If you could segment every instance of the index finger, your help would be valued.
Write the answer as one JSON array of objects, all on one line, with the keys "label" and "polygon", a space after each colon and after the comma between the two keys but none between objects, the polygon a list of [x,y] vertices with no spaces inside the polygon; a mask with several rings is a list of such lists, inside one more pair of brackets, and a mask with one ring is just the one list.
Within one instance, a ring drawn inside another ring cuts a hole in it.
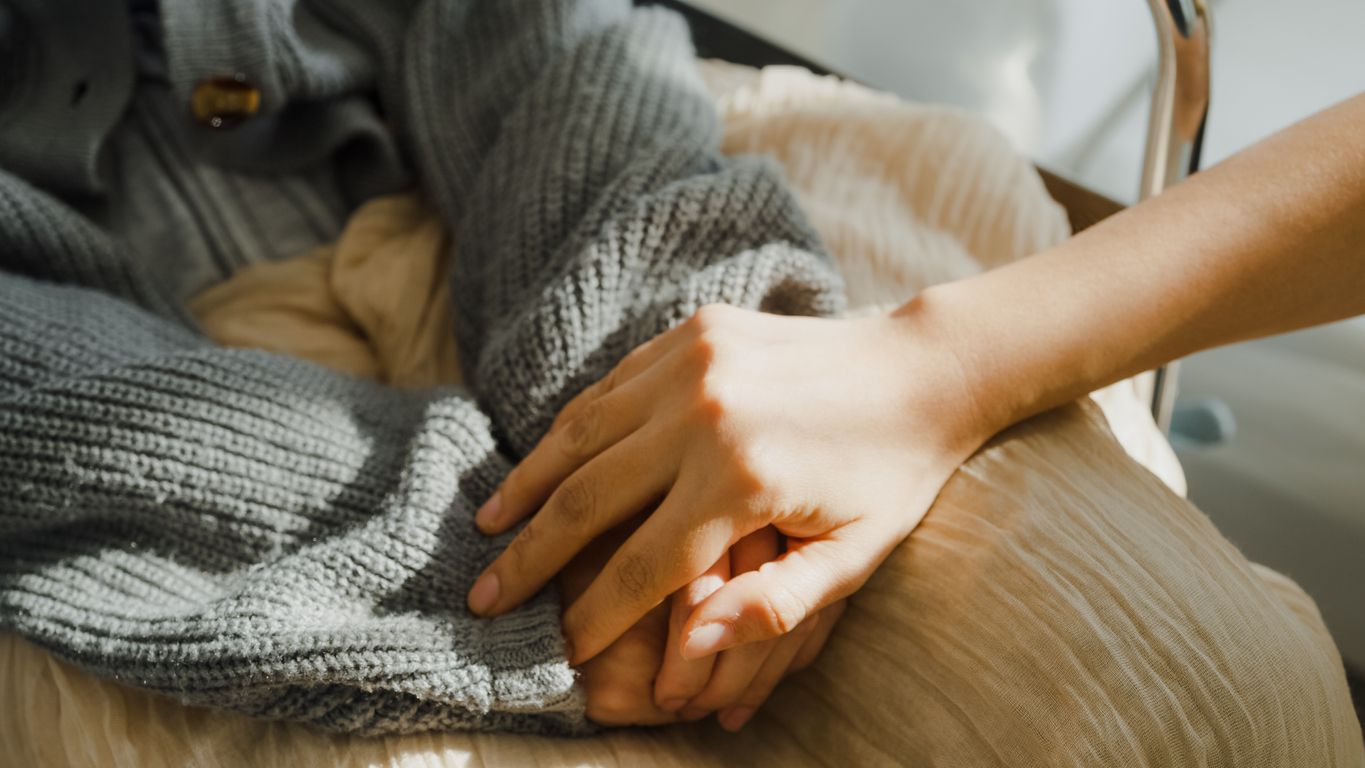
[{"label": "index finger", "polygon": [[644,509],[662,495],[671,479],[671,467],[648,450],[650,437],[636,433],[588,463],[556,490],[546,505],[483,572],[470,590],[467,599],[470,609],[478,615],[492,617],[509,611],[533,595],[596,537]]},{"label": "index finger", "polygon": [[508,529],[544,504],[565,480],[588,462],[638,428],[646,415],[644,408],[651,398],[630,396],[621,389],[662,359],[671,348],[671,343],[662,335],[634,349],[604,377],[579,393],[560,411],[550,429],[533,449],[504,479],[497,490],[479,509],[474,520],[483,533],[493,535]]}]

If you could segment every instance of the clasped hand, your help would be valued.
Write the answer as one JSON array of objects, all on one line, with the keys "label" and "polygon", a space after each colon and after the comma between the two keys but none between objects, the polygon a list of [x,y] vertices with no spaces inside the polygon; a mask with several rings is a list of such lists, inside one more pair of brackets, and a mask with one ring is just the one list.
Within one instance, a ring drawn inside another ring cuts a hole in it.
[{"label": "clasped hand", "polygon": [[[705,575],[654,608],[603,651],[582,664],[579,671],[587,694],[587,715],[602,725],[652,725],[703,718],[715,711],[722,726],[735,731],[750,718],[784,676],[813,662],[843,610],[844,601],[837,602],[804,621],[796,630],[776,639],[737,646],[712,656],[688,660],[679,655],[678,629],[698,602],[710,594],[732,574],[746,572],[779,555],[779,535],[770,526],[741,540]],[[583,594],[619,546],[645,517],[641,514],[594,540],[560,572],[559,581],[565,602],[570,604]]]},{"label": "clasped hand", "polygon": [[[946,341],[924,331],[914,302],[894,314],[849,321],[775,316],[718,305],[703,307],[692,319],[632,351],[611,373],[567,404],[546,435],[477,514],[477,524],[486,534],[503,531],[534,513],[529,523],[476,582],[469,595],[470,608],[480,615],[497,616],[520,604],[563,570],[567,606],[563,619],[571,665],[584,665],[592,710],[592,661],[611,646],[606,662],[645,668],[648,654],[657,653],[653,704],[660,712],[688,716],[714,706],[726,727],[738,727],[788,668],[819,650],[840,604],[822,618],[817,614],[853,593],[924,515],[946,478],[984,438],[970,416],[960,366]],[[609,721],[630,711],[626,696],[606,697],[622,700],[598,710]],[[635,720],[666,721],[655,712]]]}]

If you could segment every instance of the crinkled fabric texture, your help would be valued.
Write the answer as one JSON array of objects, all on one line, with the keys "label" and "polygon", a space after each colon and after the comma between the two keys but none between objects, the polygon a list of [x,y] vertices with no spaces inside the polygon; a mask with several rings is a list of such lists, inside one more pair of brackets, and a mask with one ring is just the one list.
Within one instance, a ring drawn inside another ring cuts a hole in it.
[{"label": "crinkled fabric texture", "polygon": [[380,36],[398,25],[366,24],[358,3],[332,5],[339,29],[364,28],[386,93],[424,183],[459,244],[450,266],[463,366],[477,396],[462,388],[397,391],[267,352],[219,349],[191,330],[136,248],[15,175],[0,170],[0,625],[90,672],[196,704],[356,733],[475,729],[567,734],[585,730],[582,695],[562,654],[556,594],[548,589],[508,616],[488,622],[468,614],[463,596],[510,538],[485,539],[472,528],[472,513],[575,392],[605,374],[625,352],[714,301],[786,313],[831,314],[842,308],[841,285],[773,164],[719,157],[720,128],[695,68],[686,28],[676,16],[606,0],[431,2],[415,9],[402,42]]},{"label": "crinkled fabric texture", "polygon": [[282,353],[398,387],[422,387],[463,384],[454,337],[447,276],[451,251],[447,227],[419,193],[377,197],[362,205],[349,220],[340,239],[299,257],[276,263],[253,265],[196,297],[187,306],[206,333],[221,345]]},{"label": "crinkled fabric texture", "polygon": [[1339,657],[1311,599],[1287,578],[1247,562],[1198,511],[1130,459],[1108,432],[1098,408],[1085,401],[1038,416],[997,436],[951,478],[923,522],[856,595],[816,664],[783,682],[743,731],[730,735],[710,721],[658,728],[614,729],[586,739],[545,739],[505,733],[436,733],[384,739],[329,736],[287,724],[264,722],[191,708],[85,676],[12,637],[0,637],[0,677],[16,683],[0,691],[0,739],[22,746],[15,763],[84,768],[173,768],[193,762],[205,768],[437,768],[653,768],[776,768],[942,766],[1201,766],[1235,768],[1361,768],[1365,756]]}]

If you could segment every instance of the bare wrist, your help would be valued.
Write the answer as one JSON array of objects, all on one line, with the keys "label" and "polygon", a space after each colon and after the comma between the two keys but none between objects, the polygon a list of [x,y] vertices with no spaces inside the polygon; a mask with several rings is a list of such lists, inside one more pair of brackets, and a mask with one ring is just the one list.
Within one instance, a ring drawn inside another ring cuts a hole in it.
[{"label": "bare wrist", "polygon": [[973,326],[959,319],[962,301],[959,292],[944,290],[945,285],[926,290],[890,315],[905,348],[903,360],[908,361],[907,396],[927,406],[934,422],[941,430],[942,448],[964,458],[995,434],[1015,421],[1014,409],[994,377],[996,369],[983,358],[989,352],[973,340]]}]

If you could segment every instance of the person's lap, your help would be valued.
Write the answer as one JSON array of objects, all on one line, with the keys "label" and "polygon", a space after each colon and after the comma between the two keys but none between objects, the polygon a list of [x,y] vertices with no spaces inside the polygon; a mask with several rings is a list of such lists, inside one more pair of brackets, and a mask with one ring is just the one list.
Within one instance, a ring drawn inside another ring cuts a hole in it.
[{"label": "person's lap", "polygon": [[43,740],[83,730],[103,747],[61,748],[73,765],[232,765],[351,765],[572,766],[1097,764],[1359,765],[1362,746],[1339,657],[1309,598],[1285,578],[1247,562],[1199,512],[1126,456],[1108,432],[1097,408],[1088,402],[1055,410],[1010,429],[983,448],[946,485],[928,516],[856,596],[816,665],[786,680],[749,725],[735,735],[707,722],[661,728],[612,730],[589,739],[559,740],[503,734],[431,734],[371,740],[324,736],[300,727],[195,710],[86,676],[61,664],[42,665],[39,651],[6,637],[3,740]]}]

